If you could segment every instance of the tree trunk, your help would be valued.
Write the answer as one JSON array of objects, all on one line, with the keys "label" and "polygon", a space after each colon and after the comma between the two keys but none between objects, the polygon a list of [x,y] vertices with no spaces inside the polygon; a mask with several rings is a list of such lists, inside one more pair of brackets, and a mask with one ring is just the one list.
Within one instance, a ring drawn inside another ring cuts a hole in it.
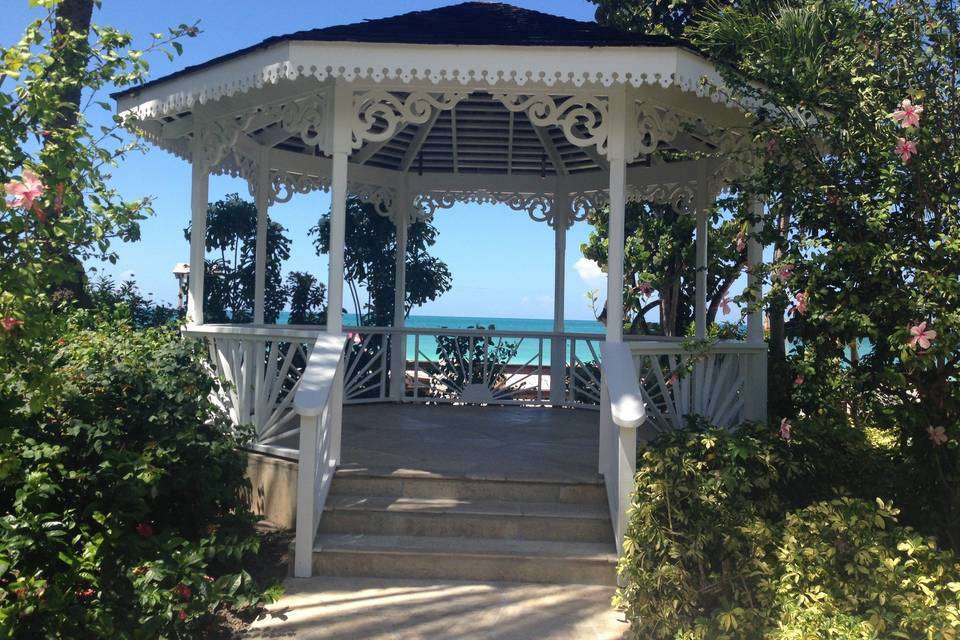
[{"label": "tree trunk", "polygon": [[[784,317],[785,309],[782,304],[771,304],[768,311],[770,330],[770,345],[772,356],[783,360],[786,356],[786,344],[785,321]],[[774,252],[774,261],[777,262],[783,258],[783,248],[789,230],[790,218],[790,207],[786,204],[777,223],[781,239],[777,242]]]},{"label": "tree trunk", "polygon": [[[57,7],[56,13],[57,23],[54,38],[60,37],[69,32],[79,32],[88,38],[94,6],[94,0],[63,0]],[[71,273],[56,289],[76,301],[79,306],[89,308],[92,304],[87,288],[87,280],[83,264],[79,258],[65,251],[57,257]],[[82,95],[82,85],[77,83],[64,86],[60,96],[61,103],[60,114],[49,133],[48,142],[55,144],[60,133],[77,125]],[[58,61],[68,77],[77,77],[89,62],[89,52],[85,49],[67,50]]]}]

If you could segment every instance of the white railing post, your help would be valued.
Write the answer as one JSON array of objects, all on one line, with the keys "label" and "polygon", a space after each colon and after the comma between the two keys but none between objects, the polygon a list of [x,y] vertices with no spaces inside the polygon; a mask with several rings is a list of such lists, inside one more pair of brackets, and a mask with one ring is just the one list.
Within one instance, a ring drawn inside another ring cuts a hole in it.
[{"label": "white railing post", "polygon": [[296,533],[294,548],[294,577],[310,577],[312,570],[312,555],[314,538],[325,501],[330,488],[339,458],[340,438],[339,409],[342,405],[338,394],[343,386],[336,383],[343,380],[345,337],[341,334],[322,333],[317,339],[295,395],[294,408],[300,419],[297,496]]},{"label": "white railing post", "polygon": [[341,460],[342,422],[343,399],[344,389],[344,379],[345,375],[344,368],[341,364],[337,369],[331,390],[328,411],[330,446],[330,458],[332,463],[336,464]]},{"label": "white railing post", "polygon": [[316,517],[317,499],[316,473],[321,415],[300,416],[300,426],[295,543],[294,576],[302,578],[312,576],[312,559],[314,536],[315,532],[313,526]]},{"label": "white railing post", "polygon": [[606,407],[606,413],[601,413],[601,436],[605,431],[611,434],[601,445],[601,451],[609,452],[601,467],[605,480],[612,523],[618,552],[622,551],[623,541],[628,525],[628,509],[636,471],[637,429],[646,421],[646,409],[639,383],[639,375],[629,346],[623,343],[606,342],[602,346],[603,391],[604,395],[601,411]]},{"label": "white railing post", "polygon": [[608,474],[608,469],[610,464],[613,434],[613,424],[610,412],[610,404],[609,393],[606,381],[605,367],[601,366],[600,396],[600,420],[598,450],[599,473],[604,476]]},{"label": "white railing post", "polygon": [[628,516],[630,501],[630,495],[634,488],[634,482],[637,466],[637,427],[624,427],[618,425],[616,428],[618,445],[617,450],[617,466],[616,475],[618,491],[617,502],[618,507],[614,526],[618,554],[623,551],[623,541],[629,525]]}]

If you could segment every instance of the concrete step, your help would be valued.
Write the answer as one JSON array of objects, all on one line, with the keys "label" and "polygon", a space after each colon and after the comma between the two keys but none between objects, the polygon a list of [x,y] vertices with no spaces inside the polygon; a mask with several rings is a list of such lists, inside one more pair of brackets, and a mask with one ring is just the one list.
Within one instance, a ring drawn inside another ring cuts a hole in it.
[{"label": "concrete step", "polygon": [[376,496],[389,496],[409,498],[445,499],[491,502],[527,502],[606,505],[606,494],[601,477],[579,480],[555,479],[500,478],[455,476],[413,471],[380,471],[368,469],[339,469],[332,484],[331,495]]},{"label": "concrete step", "polygon": [[445,498],[410,498],[406,497],[333,495],[328,498],[320,525],[319,533],[387,534],[392,535],[449,537],[453,536],[495,539],[592,542],[608,542],[614,538],[606,505],[507,501],[498,502],[474,501]]},{"label": "concrete step", "polygon": [[313,556],[314,575],[339,576],[362,576],[526,582],[614,585],[617,557],[612,543],[560,542],[536,540],[509,540],[477,538],[331,533],[317,535]]}]

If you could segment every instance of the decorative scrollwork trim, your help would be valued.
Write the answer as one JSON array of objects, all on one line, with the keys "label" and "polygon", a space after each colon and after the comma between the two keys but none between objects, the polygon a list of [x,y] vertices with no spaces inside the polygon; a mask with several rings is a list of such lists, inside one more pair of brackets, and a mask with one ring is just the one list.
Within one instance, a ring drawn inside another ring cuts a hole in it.
[{"label": "decorative scrollwork trim", "polygon": [[446,92],[438,96],[420,91],[414,91],[405,95],[377,89],[354,95],[354,115],[352,133],[352,145],[355,150],[361,148],[365,142],[381,142],[391,139],[399,129],[408,124],[423,124],[429,120],[434,110],[451,110],[470,94],[466,92]]},{"label": "decorative scrollwork trim", "polygon": [[559,126],[563,132],[565,137],[570,143],[580,147],[596,146],[599,153],[606,154],[609,127],[608,118],[609,105],[605,97],[585,93],[567,97],[555,97],[547,93],[540,93],[529,95],[521,93],[494,93],[493,98],[500,101],[509,111],[525,113],[532,124],[538,127]]}]

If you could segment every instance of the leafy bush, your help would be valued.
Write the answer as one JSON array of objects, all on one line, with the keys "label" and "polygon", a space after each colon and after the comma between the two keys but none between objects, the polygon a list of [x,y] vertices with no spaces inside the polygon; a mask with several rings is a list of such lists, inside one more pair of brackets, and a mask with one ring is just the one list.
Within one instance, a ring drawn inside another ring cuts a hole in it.
[{"label": "leafy bush", "polygon": [[910,528],[897,526],[898,509],[878,499],[875,504],[849,498],[816,503],[804,509],[786,515],[776,553],[777,578],[762,584],[762,599],[779,617],[779,628],[767,635],[773,640],[790,640],[815,637],[866,640],[877,637],[942,639],[955,638],[960,624],[960,565],[952,552],[939,550],[933,539],[919,536]]},{"label": "leafy bush", "polygon": [[248,490],[244,461],[236,449],[240,437],[208,400],[214,382],[201,365],[199,344],[178,339],[172,329],[135,330],[125,321],[94,322],[80,314],[52,347],[35,347],[34,355],[50,359],[46,389],[28,383],[2,385],[5,422],[0,428],[0,497],[4,514],[0,520],[0,637],[140,638],[194,637],[214,622],[214,612],[223,607],[250,609],[264,598],[239,563],[259,548],[243,493]]},{"label": "leafy bush", "polygon": [[681,430],[664,434],[645,450],[639,462],[629,528],[625,538],[619,572],[624,585],[617,595],[637,638],[674,638],[679,630],[698,628],[698,621],[719,611],[743,610],[750,615],[759,616],[748,605],[760,578],[772,575],[774,569],[766,563],[763,550],[775,536],[768,523],[782,513],[785,507],[773,487],[782,481],[783,476],[798,472],[797,464],[787,459],[784,445],[746,427],[734,437],[721,429]]},{"label": "leafy bush", "polygon": [[737,638],[864,640],[868,638],[953,638],[960,627],[960,601],[957,596],[960,565],[952,552],[939,550],[934,541],[896,524],[897,510],[884,501],[869,502],[849,497],[824,498],[833,478],[848,473],[852,461],[867,454],[853,439],[836,451],[837,439],[818,443],[816,430],[787,441],[763,427],[747,425],[735,434],[695,424],[688,429],[664,434],[643,451],[619,570],[623,585],[616,598],[631,624],[632,637],[692,640]]}]

